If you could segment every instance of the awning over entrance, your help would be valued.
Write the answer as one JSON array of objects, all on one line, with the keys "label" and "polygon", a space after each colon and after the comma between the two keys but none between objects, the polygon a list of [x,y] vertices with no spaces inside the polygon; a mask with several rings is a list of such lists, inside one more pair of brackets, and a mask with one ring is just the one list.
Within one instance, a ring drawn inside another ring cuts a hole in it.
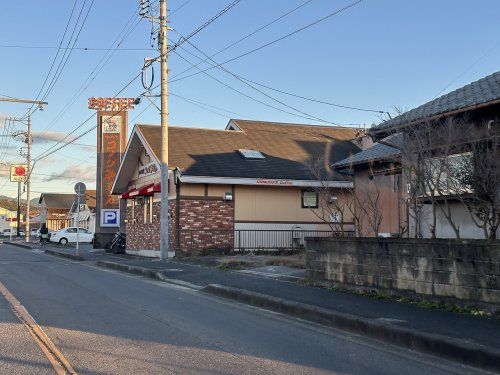
[{"label": "awning over entrance", "polygon": [[161,184],[159,183],[151,186],[147,188],[148,193],[152,194],[156,192],[161,192]]},{"label": "awning over entrance", "polygon": [[137,196],[139,195],[139,190],[138,190],[134,188],[121,195],[121,199],[132,199]]},{"label": "awning over entrance", "polygon": [[138,194],[140,196],[150,196],[154,194],[154,193],[152,190],[150,193],[149,189],[154,187],[154,184],[149,184],[139,189]]}]

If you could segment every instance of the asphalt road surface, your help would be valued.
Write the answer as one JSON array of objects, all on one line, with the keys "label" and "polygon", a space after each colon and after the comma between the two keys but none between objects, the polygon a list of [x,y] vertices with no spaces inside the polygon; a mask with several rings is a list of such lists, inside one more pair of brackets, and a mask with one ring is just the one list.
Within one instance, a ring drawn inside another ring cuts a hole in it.
[{"label": "asphalt road surface", "polygon": [[[438,374],[463,373],[480,374],[485,372],[435,357],[418,353],[377,341],[290,318],[206,295],[200,291],[97,268],[90,265],[52,257],[38,252],[0,244],[0,281],[25,308],[79,374],[320,374],[324,373],[387,374]],[[5,298],[0,293],[0,374],[51,374],[54,370],[28,331],[11,310]]]}]

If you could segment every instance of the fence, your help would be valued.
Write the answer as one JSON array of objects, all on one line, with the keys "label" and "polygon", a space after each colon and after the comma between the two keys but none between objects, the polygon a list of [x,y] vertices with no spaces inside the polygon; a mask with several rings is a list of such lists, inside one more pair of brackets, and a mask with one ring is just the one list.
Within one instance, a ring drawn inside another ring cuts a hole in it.
[{"label": "fence", "polygon": [[220,249],[226,252],[235,251],[235,252],[258,251],[293,251],[302,249],[305,245],[305,238],[310,237],[354,237],[354,231],[335,232],[326,230],[202,230],[182,229],[177,231],[176,248],[183,250],[189,250]]}]

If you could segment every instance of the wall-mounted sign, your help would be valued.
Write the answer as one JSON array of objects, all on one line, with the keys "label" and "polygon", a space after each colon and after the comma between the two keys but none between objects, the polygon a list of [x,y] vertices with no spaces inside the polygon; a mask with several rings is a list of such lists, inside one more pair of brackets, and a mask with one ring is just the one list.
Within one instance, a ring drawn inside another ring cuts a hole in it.
[{"label": "wall-mounted sign", "polygon": [[139,167],[138,172],[138,176],[139,178],[147,176],[159,172],[159,170],[156,164],[157,163],[152,162]]},{"label": "wall-mounted sign", "polygon": [[15,164],[10,166],[10,181],[13,182],[25,182],[27,177],[27,165],[23,164]]},{"label": "wall-mounted sign", "polygon": [[88,99],[88,108],[91,109],[105,111],[121,111],[135,108],[133,104],[134,104],[135,98],[110,98],[92,97]]},{"label": "wall-mounted sign", "polygon": [[284,180],[264,179],[258,179],[256,182],[256,184],[268,185],[291,186],[293,185],[293,181],[289,180]]},{"label": "wall-mounted sign", "polygon": [[118,116],[103,116],[102,123],[102,132],[105,133],[120,133],[121,123],[122,118]]},{"label": "wall-mounted sign", "polygon": [[120,225],[120,210],[118,209],[101,209],[100,216],[100,226],[103,227],[119,227]]}]

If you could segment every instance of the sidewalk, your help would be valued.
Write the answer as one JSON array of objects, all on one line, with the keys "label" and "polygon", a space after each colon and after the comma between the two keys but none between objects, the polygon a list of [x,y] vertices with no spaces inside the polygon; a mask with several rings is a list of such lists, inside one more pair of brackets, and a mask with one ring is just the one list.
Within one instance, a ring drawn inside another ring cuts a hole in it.
[{"label": "sidewalk", "polygon": [[[500,320],[472,316],[439,310],[423,308],[385,300],[378,300],[363,296],[293,283],[260,276],[243,271],[228,271],[171,260],[163,261],[155,259],[82,251],[83,258],[100,266],[119,270],[174,283],[189,283],[206,292],[305,319],[402,345],[412,349],[446,357],[472,365],[493,369],[500,371]],[[75,248],[56,248],[47,249],[66,254],[75,254]]]}]

